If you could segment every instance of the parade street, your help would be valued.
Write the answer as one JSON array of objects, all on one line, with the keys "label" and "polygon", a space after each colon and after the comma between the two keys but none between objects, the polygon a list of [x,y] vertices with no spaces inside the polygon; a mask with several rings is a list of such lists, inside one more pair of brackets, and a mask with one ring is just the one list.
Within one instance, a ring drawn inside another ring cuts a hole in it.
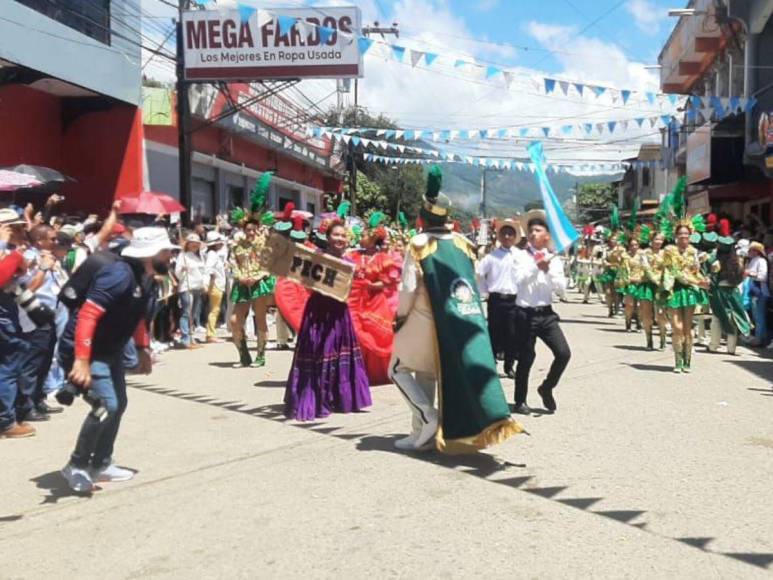
[{"label": "parade street", "polygon": [[[82,401],[35,437],[4,447],[3,492],[0,496],[0,551],[7,555],[2,578],[79,577],[463,577],[506,574],[513,577],[766,577],[773,568],[773,507],[767,499],[773,475],[773,393],[768,352],[740,349],[742,356],[709,355],[699,346],[691,376],[672,374],[672,352],[645,352],[641,333],[626,334],[620,319],[609,320],[602,304],[581,305],[573,292],[569,304],[557,305],[574,357],[557,391],[558,413],[519,418],[529,432],[478,456],[443,456],[434,452],[410,454],[395,451],[393,441],[409,430],[409,413],[394,386],[374,387],[372,410],[303,424],[283,419],[282,396],[292,352],[270,352],[266,369],[232,369],[233,345],[211,345],[197,352],[167,352],[150,377],[132,377],[121,439],[117,442],[116,461],[139,472],[132,482],[105,485],[91,497],[73,497],[60,474],[83,415]],[[531,385],[538,384],[550,359],[540,346]],[[505,391],[512,404],[512,380],[505,379]],[[537,392],[530,392],[529,403],[538,408]]]}]

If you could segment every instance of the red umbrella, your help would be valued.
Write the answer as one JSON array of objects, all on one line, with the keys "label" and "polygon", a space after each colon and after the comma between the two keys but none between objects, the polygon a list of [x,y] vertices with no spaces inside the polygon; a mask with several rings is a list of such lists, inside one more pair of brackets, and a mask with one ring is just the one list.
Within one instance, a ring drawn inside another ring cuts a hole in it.
[{"label": "red umbrella", "polygon": [[137,213],[141,214],[160,215],[184,212],[186,208],[174,198],[168,194],[145,191],[135,196],[128,196],[121,198],[121,206],[119,210],[121,214],[132,214]]}]

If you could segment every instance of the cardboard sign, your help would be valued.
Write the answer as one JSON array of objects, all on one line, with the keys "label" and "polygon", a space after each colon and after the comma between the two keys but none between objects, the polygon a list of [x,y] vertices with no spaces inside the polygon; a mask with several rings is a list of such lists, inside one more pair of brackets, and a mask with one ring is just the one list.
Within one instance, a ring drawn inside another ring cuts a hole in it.
[{"label": "cardboard sign", "polygon": [[261,254],[261,264],[264,269],[277,276],[284,277],[309,289],[339,301],[346,302],[350,292],[355,268],[354,264],[323,253],[319,253],[302,245],[295,243],[278,233],[272,233],[267,241]]}]

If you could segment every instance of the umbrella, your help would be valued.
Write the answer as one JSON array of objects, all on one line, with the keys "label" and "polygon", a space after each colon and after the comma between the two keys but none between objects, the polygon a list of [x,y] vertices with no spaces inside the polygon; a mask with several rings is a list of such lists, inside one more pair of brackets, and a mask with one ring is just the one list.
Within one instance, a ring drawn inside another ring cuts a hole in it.
[{"label": "umbrella", "polygon": [[10,170],[0,169],[0,191],[14,191],[18,189],[42,185],[42,182],[35,177],[31,175]]},{"label": "umbrella", "polygon": [[60,185],[68,181],[76,181],[56,170],[46,167],[33,165],[21,164],[16,166],[1,168],[3,169],[30,176],[40,183],[26,188],[26,192],[47,193],[51,193],[59,190]]},{"label": "umbrella", "polygon": [[120,214],[141,214],[160,215],[184,212],[186,208],[174,198],[167,194],[147,191],[144,191],[139,194],[134,196],[126,196],[121,198]]}]

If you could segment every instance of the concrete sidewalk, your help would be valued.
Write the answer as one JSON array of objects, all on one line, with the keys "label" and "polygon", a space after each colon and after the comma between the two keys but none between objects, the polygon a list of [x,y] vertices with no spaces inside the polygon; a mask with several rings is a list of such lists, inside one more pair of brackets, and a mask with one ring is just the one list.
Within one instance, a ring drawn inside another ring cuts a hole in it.
[{"label": "concrete sidewalk", "polygon": [[[392,442],[408,430],[409,413],[395,387],[375,387],[373,410],[304,425],[282,417],[283,388],[292,353],[270,351],[267,369],[232,369],[235,352],[231,345],[212,345],[195,352],[169,352],[150,377],[134,378],[115,456],[121,464],[139,470],[134,481],[106,486],[89,498],[71,497],[58,471],[65,463],[86,409],[82,402],[40,427],[37,438],[0,442],[4,472],[0,488],[0,552],[6,554],[0,577],[261,577],[463,577],[490,575],[520,577],[767,577],[773,568],[773,507],[768,500],[773,479],[773,362],[745,349],[740,357],[696,353],[691,376],[672,374],[670,352],[645,352],[643,335],[624,333],[621,319],[607,320],[603,305],[558,304],[574,356],[556,394],[560,412],[521,419],[533,436],[519,436],[485,454],[468,457],[397,453]],[[529,404],[539,405],[536,388],[551,359],[542,348],[535,365]],[[504,380],[507,396],[512,401],[513,381]]]}]

